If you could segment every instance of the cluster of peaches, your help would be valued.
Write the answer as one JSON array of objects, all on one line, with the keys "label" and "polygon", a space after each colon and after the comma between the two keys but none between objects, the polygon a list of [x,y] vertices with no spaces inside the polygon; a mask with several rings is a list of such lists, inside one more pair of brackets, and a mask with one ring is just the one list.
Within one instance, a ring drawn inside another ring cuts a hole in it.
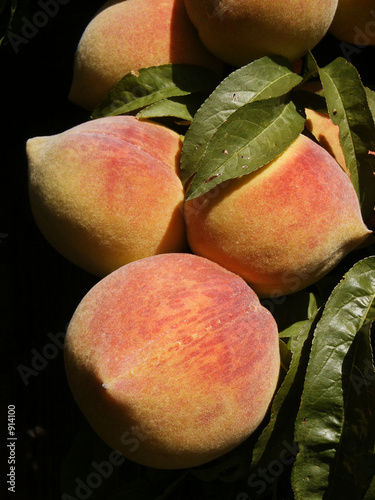
[{"label": "cluster of peaches", "polygon": [[[325,134],[330,152],[302,133],[283,154],[257,171],[226,183],[222,190],[187,201],[179,173],[183,139],[177,131],[155,121],[142,120],[131,114],[93,119],[53,136],[32,138],[27,142],[30,200],[35,220],[44,236],[64,257],[100,279],[78,306],[69,325],[65,347],[66,373],[74,396],[83,413],[102,439],[131,460],[157,468],[178,468],[195,466],[217,458],[243,442],[263,421],[277,386],[280,368],[279,338],[275,319],[259,299],[293,293],[318,281],[371,233],[363,222],[358,198],[341,157],[338,131],[328,117],[311,111],[305,126],[317,137]],[[266,54],[280,54],[295,63],[328,32],[350,43],[355,31],[369,21],[372,1],[334,0],[315,1],[199,0],[120,0],[107,2],[87,26],[77,47],[70,101],[91,112],[125,74],[153,66],[174,63],[202,66],[221,74],[225,65],[240,67]],[[138,450],[129,450],[121,438],[127,431],[135,432],[143,438]]]}]

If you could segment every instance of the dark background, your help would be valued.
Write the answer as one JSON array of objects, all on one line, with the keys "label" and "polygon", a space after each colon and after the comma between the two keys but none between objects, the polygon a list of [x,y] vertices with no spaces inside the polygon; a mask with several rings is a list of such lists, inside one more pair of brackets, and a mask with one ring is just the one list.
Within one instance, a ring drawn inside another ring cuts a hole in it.
[{"label": "dark background", "polygon": [[[54,500],[61,497],[59,482],[61,466],[81,425],[81,417],[73,401],[66,383],[61,348],[53,346],[52,336],[61,341],[68,322],[80,300],[98,280],[68,262],[49,246],[34,223],[28,203],[25,143],[31,137],[58,133],[89,119],[89,114],[68,102],[67,97],[71,81],[74,52],[83,30],[102,3],[98,0],[65,0],[56,14],[26,42],[18,45],[18,51],[7,42],[0,47],[1,120],[2,124],[0,166],[0,257],[1,393],[0,425],[1,449],[5,448],[7,429],[6,417],[8,405],[16,405],[16,494],[8,497],[23,500]],[[374,63],[374,47],[353,50],[352,63],[356,65],[365,84],[371,86]],[[328,35],[313,52],[319,64],[324,65],[335,57],[344,55],[338,42]],[[37,2],[25,2],[24,16],[30,20],[41,8]],[[6,463],[8,451],[2,452],[1,484],[3,489],[9,467]],[[2,23],[9,6],[5,0]],[[22,21],[15,32],[22,36]]]},{"label": "dark background", "polygon": [[[5,449],[7,406],[13,404],[16,408],[16,494],[8,496],[20,500],[54,500],[60,498],[59,489],[60,466],[77,428],[79,419],[64,378],[62,351],[56,347],[43,351],[51,341],[50,335],[60,338],[77,304],[96,279],[70,264],[46,243],[33,221],[28,202],[25,144],[29,137],[58,133],[90,118],[88,114],[67,101],[72,75],[72,67],[75,49],[83,30],[102,2],[98,0],[71,0],[64,5],[58,4],[59,10],[36,35],[18,46],[18,54],[9,43],[0,47],[1,95],[1,119],[2,123],[0,173],[0,258],[1,392],[1,450]],[[7,450],[2,462],[0,498],[6,498]],[[25,6],[25,17],[31,21],[35,13],[42,10],[36,1]],[[36,353],[52,358],[43,362]],[[16,33],[22,36],[22,25]]]}]

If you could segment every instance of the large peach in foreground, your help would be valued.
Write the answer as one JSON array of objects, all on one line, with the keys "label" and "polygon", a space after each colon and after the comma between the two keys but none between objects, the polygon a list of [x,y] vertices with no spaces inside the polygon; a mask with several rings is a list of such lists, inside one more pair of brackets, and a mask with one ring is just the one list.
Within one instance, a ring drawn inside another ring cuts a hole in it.
[{"label": "large peach in foreground", "polygon": [[188,15],[197,29],[201,40],[207,49],[222,60],[235,66],[242,66],[260,57],[275,54],[281,55],[287,58],[292,62],[297,60],[321,41],[331,24],[337,7],[337,0],[275,0],[184,0]]},{"label": "large peach in foreground", "polygon": [[117,116],[98,119],[83,123],[54,136],[35,137],[27,141],[27,152],[29,167],[29,187],[31,208],[36,222],[45,237],[55,249],[76,265],[97,276],[103,276],[126,263],[155,254],[186,250],[186,237],[182,209],[184,194],[178,173],[181,148],[180,135],[170,129],[152,122],[138,121],[134,116]]},{"label": "large peach in foreground", "polygon": [[91,289],[78,306],[69,324],[64,350],[66,373],[74,398],[92,427],[107,444],[135,462],[157,468],[182,468],[196,466],[219,457],[244,441],[263,421],[275,391],[279,377],[280,359],[277,326],[270,312],[261,305],[257,296],[241,278],[210,261],[192,254],[164,254],[133,262],[111,273]]},{"label": "large peach in foreground", "polygon": [[[91,111],[97,106],[108,91],[115,86],[122,77],[131,72],[136,72],[142,68],[170,63],[192,64],[208,68],[220,73],[223,65],[202,44],[185,10],[183,0],[111,0],[106,2],[86,27],[77,47],[74,63],[73,80],[68,98],[74,103]],[[134,95],[142,94],[146,89],[134,88]]]},{"label": "large peach in foreground", "polygon": [[260,296],[266,297],[290,294],[316,282],[336,266],[341,259],[367,238],[370,232],[363,222],[357,195],[349,178],[333,157],[322,147],[304,135],[300,135],[283,154],[267,165],[250,174],[218,186],[206,194],[185,203],[185,217],[189,244],[194,253],[210,259],[243,277]]}]

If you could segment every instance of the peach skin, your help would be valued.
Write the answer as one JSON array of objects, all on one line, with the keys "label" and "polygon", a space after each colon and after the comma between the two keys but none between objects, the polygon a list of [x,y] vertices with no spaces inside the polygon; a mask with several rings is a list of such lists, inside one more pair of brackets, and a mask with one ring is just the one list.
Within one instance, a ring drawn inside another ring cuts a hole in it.
[{"label": "peach skin", "polygon": [[270,312],[261,305],[257,296],[241,278],[211,261],[195,255],[181,253],[158,255],[127,264],[104,278],[87,293],[78,306],[69,324],[64,349],[67,379],[76,402],[92,427],[107,444],[134,462],[160,469],[177,469],[197,466],[219,457],[237,446],[256,430],[265,418],[279,380],[280,358],[277,325]]},{"label": "peach skin", "polygon": [[266,297],[285,295],[302,289],[314,283],[334,268],[343,257],[365,240],[371,232],[364,224],[357,195],[349,178],[330,154],[314,141],[301,134],[281,156],[253,173],[230,181],[212,192],[185,203],[185,219],[189,244],[194,253],[210,259],[243,277],[259,296]]},{"label": "peach skin", "polygon": [[185,250],[187,244],[182,210],[184,193],[179,176],[179,165],[181,142],[179,134],[168,128],[152,122],[140,121],[131,115],[102,118],[83,123],[64,132],[53,136],[32,138],[27,141],[27,152],[29,167],[29,184],[30,202],[36,223],[50,244],[71,262],[91,273],[101,277],[128,262],[155,254]]},{"label": "peach skin", "polygon": [[117,84],[120,79],[128,73],[137,71],[142,68],[170,63],[193,64],[209,68],[220,74],[224,65],[205,49],[186,13],[183,0],[131,0],[115,1],[111,0],[105,3],[86,28],[78,44],[74,60],[73,77],[68,99],[78,105],[91,111],[98,105],[107,92]]},{"label": "peach skin", "polygon": [[329,32],[339,40],[351,44],[362,46],[371,45],[375,45],[375,4],[374,0],[362,0],[359,2],[355,0],[339,0],[337,10],[329,30]]},{"label": "peach skin", "polygon": [[332,22],[336,9],[338,0],[279,0],[185,0],[185,4],[188,15],[197,29],[201,40],[206,48],[220,59],[234,66],[242,66],[262,56],[281,55],[294,62],[300,58],[317,45],[326,34]]}]

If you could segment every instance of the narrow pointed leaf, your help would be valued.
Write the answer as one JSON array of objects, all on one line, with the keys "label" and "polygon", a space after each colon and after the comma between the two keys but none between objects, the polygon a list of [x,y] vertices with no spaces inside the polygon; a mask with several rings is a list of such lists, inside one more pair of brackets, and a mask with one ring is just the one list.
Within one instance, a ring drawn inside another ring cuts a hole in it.
[{"label": "narrow pointed leaf", "polygon": [[291,361],[288,371],[280,387],[275,395],[271,408],[271,415],[269,424],[265,427],[256,444],[254,450],[252,462],[253,478],[256,479],[256,470],[261,469],[267,469],[272,461],[280,461],[284,457],[284,461],[290,464],[295,458],[298,452],[298,448],[294,440],[294,422],[298,412],[313,335],[314,328],[319,317],[318,311],[314,316],[303,323],[295,343]]},{"label": "narrow pointed leaf", "polygon": [[198,170],[188,189],[186,199],[189,200],[206,193],[219,184],[227,180],[236,178],[254,171],[271,161],[287,149],[287,148],[304,129],[305,117],[299,113],[293,102],[285,102],[284,98],[270,98],[265,100],[251,102],[242,106],[233,113],[211,138],[207,146],[205,153],[201,159]]},{"label": "narrow pointed leaf", "polygon": [[294,72],[286,59],[279,57],[263,57],[233,72],[221,82],[203,104],[196,114],[194,120],[186,134],[183,149],[181,163],[181,177],[184,184],[195,173],[201,158],[204,154],[207,144],[219,127],[225,123],[229,116],[242,106],[253,101],[284,95],[301,82],[302,78]]},{"label": "narrow pointed leaf", "polygon": [[319,76],[319,68],[316,60],[313,55],[311,51],[308,51],[305,56],[304,59],[303,83],[304,83],[309,80],[315,78]]},{"label": "narrow pointed leaf", "polygon": [[92,115],[95,118],[107,116],[114,116],[129,113],[159,101],[172,97],[187,95],[191,93],[206,90],[212,91],[219,82],[219,78],[213,71],[199,66],[179,64],[166,64],[163,65],[140,69],[137,73],[129,73],[122,78],[114,88],[109,91],[100,104],[94,111]]},{"label": "narrow pointed leaf", "polygon": [[375,192],[375,156],[371,153],[375,152],[375,130],[374,121],[368,103],[366,92],[356,68],[343,58],[337,58],[328,65],[320,69],[320,77],[325,93],[329,113],[332,121],[340,127],[340,141],[343,151],[347,167],[350,171],[351,179],[358,195],[362,209],[362,213],[365,221],[370,217],[374,208]]},{"label": "narrow pointed leaf", "polygon": [[335,460],[330,473],[330,482],[328,491],[333,499],[335,493],[341,498],[348,495],[353,499],[362,500],[363,496],[369,485],[371,478],[375,473],[375,456],[374,452],[375,436],[375,419],[370,416],[375,414],[375,376],[370,339],[370,323],[366,323],[357,334],[343,362],[343,373],[342,382],[344,394],[344,423],[343,430]]},{"label": "narrow pointed leaf", "polygon": [[[338,498],[332,487],[345,479],[349,484],[357,486],[360,477],[349,467],[344,459],[348,437],[345,433],[348,429],[358,429],[358,412],[361,412],[362,430],[366,438],[357,443],[356,453],[361,453],[368,456],[369,450],[374,448],[373,437],[375,425],[374,396],[373,381],[363,385],[363,394],[358,402],[353,393],[352,379],[347,374],[357,366],[361,355],[353,355],[358,339],[359,332],[370,322],[374,320],[375,274],[375,257],[369,257],[355,264],[333,291],[328,300],[315,330],[299,411],[295,423],[295,438],[299,445],[300,451],[295,462],[292,475],[292,484],[296,500],[309,499],[315,500],[322,499],[329,500]],[[362,344],[360,348],[362,353],[366,353],[366,358],[373,367],[370,345]],[[346,480],[341,474],[345,469]],[[355,408],[348,407],[355,404]]]},{"label": "narrow pointed leaf", "polygon": [[375,123],[375,91],[372,90],[367,87],[365,88],[368,104],[374,121]]},{"label": "narrow pointed leaf", "polygon": [[373,500],[375,497],[375,476],[374,476],[368,489],[364,497],[364,500]]}]

